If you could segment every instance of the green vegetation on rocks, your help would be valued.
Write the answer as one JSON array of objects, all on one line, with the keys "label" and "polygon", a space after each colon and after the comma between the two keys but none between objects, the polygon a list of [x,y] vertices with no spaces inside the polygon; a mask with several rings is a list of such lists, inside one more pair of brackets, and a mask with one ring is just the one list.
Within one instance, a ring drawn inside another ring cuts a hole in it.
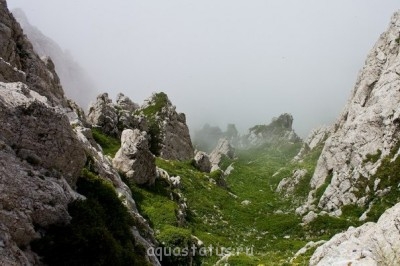
[{"label": "green vegetation on rocks", "polygon": [[105,155],[110,155],[108,156],[114,157],[121,145],[120,140],[116,138],[107,135],[102,132],[100,128],[92,128],[92,134],[94,139],[102,148]]},{"label": "green vegetation on rocks", "polygon": [[43,262],[49,265],[142,265],[149,265],[145,259],[145,251],[143,247],[136,244],[131,233],[131,228],[135,223],[125,207],[118,198],[112,185],[99,178],[94,174],[83,168],[82,173],[77,183],[77,191],[87,198],[84,200],[77,200],[69,204],[68,211],[72,218],[70,224],[54,224],[45,229],[45,232],[41,239],[36,240],[31,243],[32,249],[36,252],[43,258]]}]

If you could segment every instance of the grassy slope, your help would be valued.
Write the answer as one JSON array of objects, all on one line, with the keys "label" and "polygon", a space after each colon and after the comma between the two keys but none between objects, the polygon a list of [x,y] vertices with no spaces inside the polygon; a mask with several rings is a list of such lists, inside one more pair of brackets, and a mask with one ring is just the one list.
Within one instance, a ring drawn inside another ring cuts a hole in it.
[{"label": "grassy slope", "polygon": [[[180,191],[186,199],[189,207],[188,214],[188,222],[185,228],[179,228],[175,214],[178,208],[177,203],[171,199],[171,189],[159,180],[152,188],[132,186],[133,196],[141,212],[150,222],[156,233],[156,237],[160,240],[170,237],[168,232],[178,232],[182,235],[192,234],[200,238],[206,246],[211,244],[215,247],[253,247],[254,256],[248,257],[243,254],[229,258],[230,265],[290,265],[288,261],[294,254],[298,250],[310,241],[317,241],[321,239],[328,239],[337,233],[345,230],[350,226],[356,226],[360,224],[357,219],[365,209],[355,206],[348,206],[343,209],[343,214],[341,218],[335,218],[327,216],[320,216],[306,227],[300,227],[301,219],[294,214],[294,209],[302,202],[309,192],[309,183],[322,147],[317,148],[307,155],[303,161],[298,163],[289,163],[300,148],[300,144],[287,144],[276,147],[266,147],[245,151],[238,151],[238,158],[233,163],[234,171],[226,178],[228,189],[223,188],[210,181],[212,175],[199,172],[188,162],[167,161],[157,158],[157,165],[168,171],[171,176],[179,175],[182,179],[182,187]],[[276,187],[280,180],[291,175],[292,171],[299,168],[307,169],[308,173],[296,187],[293,197],[286,198],[275,192]],[[387,158],[377,175],[383,179],[388,176],[392,176],[391,181],[397,181],[397,167],[399,159],[391,163]],[[374,221],[392,202],[388,205],[388,200],[398,199],[398,190],[396,189],[383,199],[378,201],[372,211]],[[313,254],[311,250],[304,255],[295,260],[294,265],[308,265],[308,259]],[[203,265],[211,265],[217,261],[218,257],[204,257]],[[112,149],[119,149],[119,144],[115,143],[106,148]],[[251,201],[249,205],[242,205],[243,200]],[[229,166],[229,161],[223,164]],[[279,174],[274,175],[278,170]]]},{"label": "grassy slope", "polygon": [[[271,149],[264,147],[263,149],[239,152],[238,159],[233,162],[235,170],[227,177],[228,189],[224,189],[211,182],[209,175],[201,173],[191,166],[189,162],[174,162],[157,159],[158,166],[166,170],[172,175],[178,175],[182,177],[183,185],[181,191],[187,199],[190,210],[187,229],[202,240],[206,246],[210,245],[222,247],[254,247],[254,257],[240,256],[231,257],[230,264],[235,265],[282,264],[308,241],[300,225],[301,219],[295,215],[289,199],[285,200],[274,191],[279,180],[271,178],[276,171],[285,166],[298,151],[299,145],[290,144],[276,149]],[[176,207],[175,203],[156,188],[146,189],[147,188],[132,187],[134,194],[141,210],[152,222],[157,232],[161,234],[167,225],[176,225],[173,211]],[[219,259],[215,256],[205,258],[204,265],[211,265]],[[243,200],[251,201],[249,205],[242,205]],[[279,209],[284,213],[275,213]]]}]

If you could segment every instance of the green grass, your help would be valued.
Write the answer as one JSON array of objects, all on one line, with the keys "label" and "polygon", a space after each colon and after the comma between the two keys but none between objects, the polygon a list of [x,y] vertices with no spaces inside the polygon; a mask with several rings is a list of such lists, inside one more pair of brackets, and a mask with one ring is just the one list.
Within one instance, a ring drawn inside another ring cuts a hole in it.
[{"label": "green grass", "polygon": [[399,148],[399,144],[394,147],[389,155],[382,159],[381,165],[379,167],[375,175],[369,178],[370,179],[367,181],[372,192],[373,188],[374,180],[381,179],[377,187],[377,190],[382,190],[390,188],[390,191],[382,197],[377,197],[371,192],[369,194],[369,202],[373,204],[371,209],[367,216],[369,221],[377,221],[384,211],[393,206],[400,201],[400,156],[393,160],[395,155]]},{"label": "green grass", "polygon": [[161,112],[162,108],[168,105],[169,101],[168,97],[164,92],[160,92],[155,94],[154,94],[152,103],[147,107],[141,110],[141,111],[144,115],[148,117],[153,116],[157,115],[156,114]]},{"label": "green grass", "polygon": [[97,128],[92,128],[92,134],[95,141],[102,147],[103,151],[104,154],[107,155],[111,156],[113,158],[119,149],[121,145],[120,140],[116,138],[107,135],[102,132],[101,129]]},{"label": "green grass", "polygon": [[153,95],[152,101],[146,108],[142,109],[136,111],[136,114],[143,114],[147,118],[148,128],[149,126],[148,133],[150,136],[149,146],[150,144],[150,150],[154,155],[159,156],[160,154],[162,137],[161,134],[160,121],[159,116],[162,116],[162,109],[170,103],[167,95],[163,92],[160,92]]},{"label": "green grass", "polygon": [[[281,144],[277,146],[266,145],[261,148],[243,151],[237,151],[239,158],[233,161],[234,169],[230,175],[225,177],[228,189],[221,187],[210,181],[216,174],[206,174],[198,171],[190,162],[168,161],[157,158],[156,162],[158,166],[164,169],[172,176],[180,175],[183,184],[179,192],[186,198],[189,208],[186,226],[182,229],[200,238],[206,246],[239,248],[253,247],[253,256],[246,256],[245,252],[241,252],[238,256],[232,256],[229,260],[230,265],[282,265],[288,262],[291,256],[311,240],[318,241],[327,235],[314,236],[312,231],[307,231],[300,224],[302,218],[295,215],[292,199],[283,197],[274,191],[280,179],[271,176],[278,170],[287,167],[300,148],[301,144]],[[151,222],[156,230],[156,236],[160,241],[169,229],[178,227],[175,213],[177,206],[164,189],[158,188],[157,182],[155,188],[136,187],[132,188],[135,199],[141,211]],[[214,256],[203,258],[203,265],[212,265],[220,258]],[[335,229],[342,230],[349,225],[340,223]],[[311,164],[311,160],[318,157],[314,153],[305,164]],[[241,204],[245,200],[251,201],[249,205]],[[280,209],[282,213],[275,213]]]},{"label": "green grass", "polygon": [[317,189],[315,193],[315,197],[317,200],[318,201],[322,196],[327,188],[330,184],[332,180],[333,176],[333,174],[331,171],[326,178],[323,184],[319,187]]},{"label": "green grass", "polygon": [[363,162],[365,163],[370,162],[375,163],[380,159],[382,152],[379,148],[376,154],[367,154],[366,157]]}]

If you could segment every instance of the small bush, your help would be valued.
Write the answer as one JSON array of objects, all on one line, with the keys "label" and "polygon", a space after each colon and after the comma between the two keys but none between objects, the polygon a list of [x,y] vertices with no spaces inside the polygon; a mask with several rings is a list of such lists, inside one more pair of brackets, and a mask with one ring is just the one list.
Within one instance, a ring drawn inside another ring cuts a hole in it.
[{"label": "small bush", "polygon": [[381,158],[382,152],[379,148],[376,154],[367,154],[366,157],[363,162],[366,163],[368,162],[375,163]]},{"label": "small bush", "polygon": [[77,182],[78,192],[86,196],[87,200],[78,200],[69,204],[68,211],[72,219],[69,225],[55,224],[48,227],[45,234],[42,238],[35,240],[31,243],[32,249],[42,257],[44,262],[49,265],[148,265],[145,259],[143,248],[136,245],[130,230],[133,225],[133,221],[127,210],[120,201],[111,185],[101,180],[87,170],[84,170]]},{"label": "small bush", "polygon": [[[195,244],[192,239],[190,230],[171,226],[165,226],[161,233],[158,235],[158,239],[161,243],[161,247],[166,251],[162,259],[162,264],[165,266],[176,266],[197,265],[201,265],[201,259],[199,254],[192,254],[191,249]],[[180,251],[181,256],[168,255],[175,249]]]}]

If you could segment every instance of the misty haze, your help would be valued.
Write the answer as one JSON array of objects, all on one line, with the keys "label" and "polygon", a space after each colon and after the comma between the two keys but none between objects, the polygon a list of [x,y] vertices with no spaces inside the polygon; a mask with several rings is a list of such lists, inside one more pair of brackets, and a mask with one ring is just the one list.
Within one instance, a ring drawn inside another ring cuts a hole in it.
[{"label": "misty haze", "polygon": [[387,23],[387,19],[398,7],[398,2],[390,0],[382,4],[378,1],[296,1],[226,1],[116,1],[112,2],[100,1],[35,1],[13,0],[7,2],[10,8],[22,8],[31,23],[71,53],[74,58],[87,72],[96,85],[99,92],[108,92],[114,100],[117,93],[122,92],[139,104],[153,92],[163,91],[167,93],[179,110],[186,113],[189,126],[192,131],[201,127],[206,123],[224,128],[229,123],[235,123],[242,134],[255,124],[264,124],[283,113],[291,113],[294,117],[294,128],[304,138],[313,127],[332,123],[340,112],[354,85],[357,74],[361,68],[366,54]]},{"label": "misty haze", "polygon": [[351,265],[400,265],[400,4],[393,0],[280,1],[276,0],[162,1],[101,1],[0,0],[0,266],[62,265],[101,266],[193,266],[208,265],[223,266],[308,265],[312,266]]}]

